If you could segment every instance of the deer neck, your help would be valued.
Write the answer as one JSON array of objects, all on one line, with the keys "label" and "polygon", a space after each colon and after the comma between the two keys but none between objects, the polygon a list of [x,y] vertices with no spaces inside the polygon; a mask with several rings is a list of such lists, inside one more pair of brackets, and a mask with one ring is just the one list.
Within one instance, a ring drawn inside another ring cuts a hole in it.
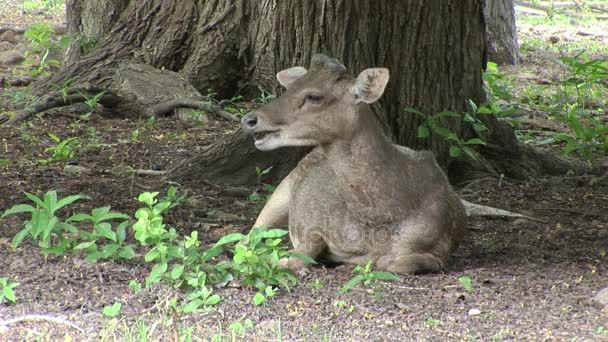
[{"label": "deer neck", "polygon": [[321,146],[327,158],[329,164],[336,174],[342,197],[346,200],[347,205],[356,207],[355,210],[359,211],[385,204],[385,200],[391,201],[394,193],[392,190],[395,185],[395,171],[398,167],[395,163],[395,150],[392,144],[383,133],[370,110],[358,114],[358,119],[353,128],[353,135],[347,139],[338,139],[329,144]]}]

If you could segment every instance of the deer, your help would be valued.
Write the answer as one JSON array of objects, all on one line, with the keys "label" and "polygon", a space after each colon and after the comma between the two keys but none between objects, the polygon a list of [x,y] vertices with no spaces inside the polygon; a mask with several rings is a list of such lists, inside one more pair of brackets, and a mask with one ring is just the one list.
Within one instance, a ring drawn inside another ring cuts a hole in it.
[{"label": "deer", "polygon": [[[254,227],[288,227],[292,251],[321,262],[362,265],[372,262],[375,269],[397,273],[412,274],[442,271],[446,266],[449,256],[459,245],[466,231],[466,214],[463,206],[431,151],[419,151],[393,144],[383,132],[369,105],[380,99],[389,80],[389,70],[385,68],[371,68],[364,70],[355,78],[348,74],[345,67],[339,61],[317,53],[311,60],[310,70],[297,66],[278,72],[275,78],[287,90],[279,97],[243,117],[241,122],[243,130],[252,135],[256,149],[269,152],[282,147],[307,146],[314,147],[279,184],[255,221]],[[280,267],[299,270],[308,264],[300,258],[291,256],[280,260]]]}]

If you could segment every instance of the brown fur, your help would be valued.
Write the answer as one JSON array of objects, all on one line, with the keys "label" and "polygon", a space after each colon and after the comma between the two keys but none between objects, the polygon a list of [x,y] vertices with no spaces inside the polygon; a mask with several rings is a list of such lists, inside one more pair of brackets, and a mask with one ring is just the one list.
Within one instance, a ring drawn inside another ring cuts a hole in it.
[{"label": "brown fur", "polygon": [[[450,254],[459,244],[465,232],[465,211],[443,172],[430,152],[419,152],[393,144],[383,135],[368,106],[380,97],[388,80],[388,69],[367,69],[356,79],[345,77],[343,66],[321,55],[317,55],[309,72],[302,73],[302,68],[280,72],[276,77],[289,87],[286,94],[243,118],[244,128],[257,136],[257,148],[265,150],[286,146],[312,145],[317,147],[307,156],[298,165],[278,187],[256,221],[255,226],[263,225],[274,227],[288,223],[291,241],[295,251],[316,259],[323,257],[335,262],[361,264],[372,261],[376,268],[394,272],[413,273],[438,271],[444,268]],[[305,263],[293,257],[282,261],[283,266],[300,269]]]}]

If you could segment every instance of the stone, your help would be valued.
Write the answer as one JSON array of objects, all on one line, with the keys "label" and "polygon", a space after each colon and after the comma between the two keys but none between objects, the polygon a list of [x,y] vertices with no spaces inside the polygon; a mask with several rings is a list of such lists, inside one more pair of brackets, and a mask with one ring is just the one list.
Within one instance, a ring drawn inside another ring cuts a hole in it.
[{"label": "stone", "polygon": [[15,65],[20,63],[24,61],[25,59],[24,55],[18,51],[14,50],[9,50],[7,51],[1,51],[0,54],[0,65]]},{"label": "stone", "polygon": [[14,49],[14,45],[11,43],[7,41],[1,41],[0,44],[0,51],[5,51],[12,50]]},{"label": "stone", "polygon": [[481,314],[481,311],[479,309],[475,308],[472,308],[468,310],[468,315],[471,316],[476,316]]},{"label": "stone", "polygon": [[0,34],[0,41],[5,41],[13,43],[16,43],[17,41],[17,35],[14,31],[10,30],[8,30]]},{"label": "stone", "polygon": [[592,297],[591,302],[593,306],[600,310],[608,307],[608,286],[600,290],[599,290],[597,294]]}]

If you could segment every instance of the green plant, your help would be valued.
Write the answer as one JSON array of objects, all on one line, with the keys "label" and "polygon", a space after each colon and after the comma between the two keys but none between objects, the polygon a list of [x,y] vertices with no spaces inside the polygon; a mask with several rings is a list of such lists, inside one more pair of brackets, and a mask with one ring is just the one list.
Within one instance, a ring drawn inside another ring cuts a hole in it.
[{"label": "green plant", "polygon": [[399,278],[393,274],[389,272],[377,271],[372,271],[372,262],[370,261],[363,267],[360,265],[358,265],[353,269],[352,273],[359,273],[339,289],[339,292],[343,294],[347,293],[351,288],[360,283],[367,287],[371,287],[377,300],[381,299],[380,298],[378,281],[392,281],[399,280]]},{"label": "green plant", "polygon": [[205,117],[207,113],[204,111],[196,110],[192,110],[191,112],[191,116],[193,121],[196,126],[204,126],[205,123],[204,118]]},{"label": "green plant", "polygon": [[188,295],[188,301],[182,307],[184,313],[190,313],[198,310],[202,308],[207,311],[211,306],[218,304],[221,300],[220,296],[213,294],[213,290],[206,287],[204,287]]},{"label": "green plant", "polygon": [[29,39],[30,43],[26,52],[26,58],[35,54],[41,55],[38,59],[29,59],[24,64],[33,66],[33,70],[29,74],[34,77],[39,75],[48,76],[50,67],[60,65],[60,62],[54,59],[48,59],[50,49],[60,48],[60,45],[53,41],[52,37],[53,37],[55,33],[53,28],[49,24],[43,23],[36,23],[29,26],[24,33],[25,38]]},{"label": "green plant", "polygon": [[48,133],[48,136],[58,145],[49,147],[44,150],[45,153],[52,152],[51,157],[43,160],[38,160],[42,164],[47,164],[51,162],[60,161],[69,161],[73,159],[75,155],[76,151],[80,145],[80,143],[76,137],[73,137],[62,140],[59,137],[52,133]]},{"label": "green plant", "polygon": [[276,98],[275,95],[274,95],[270,92],[260,88],[260,91],[261,93],[259,97],[255,98],[255,102],[264,104],[269,102]]},{"label": "green plant", "polygon": [[14,288],[15,288],[20,285],[18,282],[11,282],[8,277],[4,277],[0,278],[0,303],[3,303],[5,298],[6,298],[6,300],[11,302],[14,303],[16,302],[16,296],[15,298]]},{"label": "green plant", "polygon": [[88,96],[87,94],[79,92],[79,93],[83,98],[84,99],[83,103],[87,106],[88,110],[89,111],[83,115],[86,117],[92,114],[101,97],[106,93],[102,91],[92,96]]},{"label": "green plant", "polygon": [[45,193],[43,200],[32,194],[26,192],[25,195],[36,205],[35,207],[29,204],[18,204],[7,210],[0,217],[0,219],[4,218],[9,215],[20,213],[30,213],[30,219],[25,221],[23,229],[16,234],[12,241],[13,248],[17,248],[21,243],[25,237],[29,236],[35,241],[39,241],[38,245],[42,248],[43,253],[61,254],[70,248],[76,241],[74,234],[78,233],[78,229],[69,223],[62,221],[55,215],[57,211],[78,200],[83,199],[87,199],[90,197],[83,195],[72,195],[59,200],[55,190]]},{"label": "green plant", "polygon": [[471,292],[475,291],[472,285],[472,280],[470,277],[466,276],[463,276],[458,278],[458,281],[462,284],[466,291]]},{"label": "green plant", "polygon": [[430,116],[412,108],[404,108],[405,111],[419,115],[423,119],[423,123],[418,126],[417,137],[422,139],[427,138],[433,133],[446,140],[450,144],[449,153],[451,157],[456,158],[464,154],[473,159],[477,159],[475,152],[470,146],[475,145],[485,145],[485,141],[479,138],[472,138],[465,140],[460,138],[457,134],[447,127],[443,126],[441,122],[443,118],[451,117],[459,119],[472,125],[474,129],[478,134],[487,130],[487,127],[480,121],[472,115],[468,113],[459,113],[447,111],[438,113],[434,115]]},{"label": "green plant", "polygon": [[23,89],[15,88],[9,88],[4,90],[1,96],[2,96],[10,100],[10,104],[13,106],[18,106],[16,105],[23,106],[25,103],[26,110],[29,106],[29,105],[37,99],[37,97],[31,94],[29,86]]},{"label": "green plant", "polygon": [[212,88],[208,88],[207,91],[207,99],[208,101],[217,103],[217,97],[218,93],[213,90]]},{"label": "green plant", "polygon": [[27,27],[24,33],[24,37],[30,40],[29,50],[26,52],[26,56],[30,55],[33,53],[40,53],[51,48],[56,47],[52,40],[52,36],[55,34],[54,30],[50,24],[44,23],[34,23]]},{"label": "green plant", "polygon": [[600,97],[606,94],[602,92],[602,88],[608,89],[608,84],[606,81],[608,78],[608,59],[590,59],[583,50],[573,56],[562,56],[553,60],[556,63],[563,69],[563,78],[560,84],[562,86],[565,102],[569,104],[569,89],[574,89],[576,96],[576,101],[579,108],[587,109],[590,101],[594,97]]},{"label": "green plant", "polygon": [[[82,250],[86,251],[86,259],[94,262],[100,259],[105,259],[110,258],[115,260],[122,259],[130,259],[136,256],[132,244],[125,245],[126,233],[126,228],[128,227],[130,217],[126,214],[110,211],[110,207],[101,207],[92,209],[91,214],[83,214],[85,213],[76,214],[67,219],[66,222],[76,222],[91,221],[93,228],[91,232],[83,230],[79,230],[79,240],[85,240],[73,248],[74,251]],[[119,219],[125,220],[114,229],[109,221]],[[102,239],[112,241],[100,248],[97,243]]]},{"label": "green plant", "polygon": [[288,234],[286,230],[276,229],[269,229],[264,226],[252,228],[248,235],[237,233],[227,235],[223,237],[215,244],[216,248],[239,241],[232,250],[233,256],[230,266],[230,271],[246,285],[252,286],[259,290],[257,297],[257,301],[275,294],[273,287],[282,287],[289,291],[291,286],[297,282],[292,270],[279,268],[279,260],[283,258],[294,257],[310,263],[316,263],[312,259],[304,255],[288,252],[286,247],[282,246],[282,237]]},{"label": "green plant", "polygon": [[425,326],[429,328],[437,327],[438,326],[442,325],[442,323],[440,320],[434,319],[427,319],[424,323]]},{"label": "green plant", "polygon": [[[100,259],[130,259],[134,257],[135,253],[132,245],[125,245],[126,232],[129,222],[129,216],[121,213],[111,211],[109,207],[92,208],[91,214],[77,213],[62,221],[55,215],[58,210],[80,199],[88,199],[88,196],[80,195],[69,196],[63,199],[59,200],[55,191],[48,191],[42,199],[28,193],[24,194],[36,204],[36,208],[29,204],[18,204],[4,212],[0,219],[12,214],[21,213],[31,213],[31,219],[24,222],[24,228],[13,238],[13,248],[18,247],[24,238],[29,235],[34,241],[39,240],[39,246],[43,248],[43,253],[62,254],[70,250],[76,252],[83,250],[86,252],[86,259],[92,261]],[[72,225],[73,223],[90,221],[93,228],[90,232]],[[114,229],[110,221],[117,219],[125,220]]]},{"label": "green plant", "polygon": [[256,293],[252,299],[253,304],[257,306],[261,305],[265,303],[267,298],[273,297],[276,293],[276,289],[271,286],[266,286],[263,293],[261,292]]},{"label": "green plant", "polygon": [[356,309],[357,308],[353,305],[349,305],[347,304],[349,303],[344,300],[339,300],[335,302],[334,303],[333,305],[341,311],[344,308],[348,305],[347,312],[350,313],[354,312]]},{"label": "green plant", "polygon": [[254,329],[254,325],[251,319],[247,318],[241,324],[241,320],[245,317],[243,316],[236,321],[230,324],[228,328],[231,332],[231,341],[237,341],[236,337],[242,335],[248,330]]},{"label": "green plant", "polygon": [[225,110],[231,113],[235,114],[240,117],[241,117],[245,116],[248,112],[248,108],[238,107],[228,106],[230,107],[226,107]]},{"label": "green plant", "polygon": [[251,194],[248,198],[250,202],[255,204],[261,209],[267,202],[270,198],[273,192],[275,191],[276,187],[270,184],[264,183],[263,184],[261,180],[262,176],[268,174],[274,166],[267,167],[269,168],[263,169],[257,165],[255,169],[258,177],[258,184],[262,185],[264,193],[260,194],[259,192],[255,192]]},{"label": "green plant", "polygon": [[512,96],[509,89],[512,82],[513,78],[503,73],[499,72],[497,64],[488,60],[485,72],[483,74],[484,85],[486,92],[488,96],[489,102],[493,102],[499,99],[506,100],[511,100]]},{"label": "green plant", "polygon": [[12,161],[8,159],[0,159],[0,166],[4,166],[11,165],[12,163]]},{"label": "green plant", "polygon": [[323,282],[322,284],[318,278],[314,280],[316,281],[310,282],[305,284],[306,287],[316,289],[320,289],[324,287]]},{"label": "green plant", "polygon": [[54,8],[64,4],[66,0],[25,0],[22,5],[25,10],[29,10],[41,8]]},{"label": "green plant", "polygon": [[597,167],[601,156],[608,155],[608,127],[592,115],[580,113],[576,105],[572,105],[567,108],[565,113],[558,118],[563,122],[573,131],[573,135],[567,134],[556,134],[555,138],[566,143],[563,152],[565,154],[576,153],[589,162],[592,166]]},{"label": "green plant", "polygon": [[135,280],[131,280],[129,283],[128,287],[135,293],[139,293],[142,289],[142,284],[139,282]]},{"label": "green plant", "polygon": [[104,307],[102,312],[104,316],[109,317],[116,317],[120,311],[122,306],[120,302],[115,302],[111,305],[108,305]]},{"label": "green plant", "polygon": [[70,91],[70,90],[74,84],[79,78],[79,76],[75,76],[63,82],[61,85],[54,84],[50,85],[55,89],[61,94],[63,99],[66,99]]},{"label": "green plant", "polygon": [[57,60],[48,58],[49,51],[47,48],[42,54],[38,61],[26,61],[25,64],[32,65],[34,68],[30,72],[30,76],[35,77],[39,75],[46,76],[50,75],[49,69],[53,66],[59,66],[60,62]]}]

